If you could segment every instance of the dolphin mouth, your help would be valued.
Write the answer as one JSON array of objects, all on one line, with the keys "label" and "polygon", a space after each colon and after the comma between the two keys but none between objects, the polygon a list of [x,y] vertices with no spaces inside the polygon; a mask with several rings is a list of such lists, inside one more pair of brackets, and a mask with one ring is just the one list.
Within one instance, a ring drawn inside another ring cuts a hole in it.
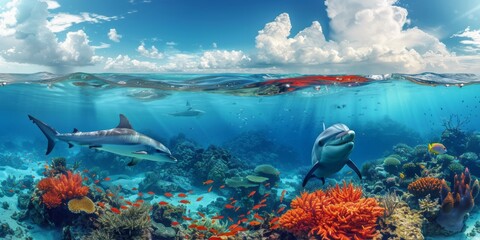
[{"label": "dolphin mouth", "polygon": [[340,133],[335,136],[335,140],[331,143],[328,145],[335,146],[343,145],[345,144],[353,141],[355,137],[355,132],[351,130],[347,130],[349,131],[344,131]]}]

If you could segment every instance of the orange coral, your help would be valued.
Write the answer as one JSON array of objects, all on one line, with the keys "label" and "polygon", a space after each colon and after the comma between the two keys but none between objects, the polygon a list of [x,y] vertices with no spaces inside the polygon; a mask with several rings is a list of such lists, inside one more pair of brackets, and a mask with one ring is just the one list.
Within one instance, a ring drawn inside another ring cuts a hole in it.
[{"label": "orange coral", "polygon": [[408,189],[415,197],[419,198],[423,198],[429,194],[432,198],[436,198],[439,197],[441,186],[442,188],[442,181],[439,179],[432,177],[422,177],[424,178],[420,178],[413,182],[408,185]]},{"label": "orange coral", "polygon": [[42,202],[49,208],[53,208],[58,206],[63,202],[61,201],[86,196],[89,190],[88,186],[82,186],[82,177],[78,174],[72,174],[69,170],[66,174],[62,174],[59,178],[51,177],[43,179],[38,183],[37,187],[41,190],[46,192],[42,196]]},{"label": "orange coral", "polygon": [[354,187],[351,183],[347,185],[344,181],[343,187],[336,186],[324,192],[320,190],[310,193],[305,192],[291,202],[291,209],[281,216],[279,221],[281,226],[295,235],[300,238],[306,238],[312,235],[318,235],[325,239],[340,239],[344,240],[351,239],[371,239],[376,235],[375,230],[377,218],[383,215],[384,209],[380,207],[377,201],[373,198],[361,198],[362,192],[361,187]]}]

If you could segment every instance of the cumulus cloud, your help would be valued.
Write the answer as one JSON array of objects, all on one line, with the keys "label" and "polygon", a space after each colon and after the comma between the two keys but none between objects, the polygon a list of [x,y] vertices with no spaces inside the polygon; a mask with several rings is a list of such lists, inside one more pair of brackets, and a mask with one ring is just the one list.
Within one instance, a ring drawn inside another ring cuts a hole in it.
[{"label": "cumulus cloud", "polygon": [[143,42],[138,46],[137,51],[138,52],[143,56],[148,58],[159,59],[163,58],[163,54],[159,52],[157,48],[156,47],[152,45],[153,46],[149,49],[151,50],[146,49]]},{"label": "cumulus cloud", "polygon": [[115,16],[110,17],[102,15],[92,13],[88,13],[84,12],[77,15],[76,14],[62,13],[55,14],[48,22],[47,27],[53,32],[60,32],[64,31],[73,25],[85,22],[96,23],[100,23],[105,21],[109,21],[119,19]]},{"label": "cumulus cloud", "polygon": [[110,29],[108,33],[108,35],[109,39],[115,42],[120,42],[120,38],[122,38],[122,35],[118,34],[116,30],[117,29]]},{"label": "cumulus cloud", "polygon": [[331,0],[326,0],[327,12],[329,19],[331,39],[326,40],[320,23],[316,21],[295,35],[291,37],[291,22],[288,13],[282,13],[272,22],[266,24],[256,37],[257,60],[261,63],[284,66],[324,66],[348,73],[356,66],[361,72],[386,71],[416,72],[431,68],[446,68],[446,63],[438,59],[449,59],[452,55],[437,38],[415,27],[408,28],[409,22],[406,9],[393,5],[396,1],[388,0],[368,0],[364,1],[348,0],[341,1]]},{"label": "cumulus cloud", "polygon": [[471,30],[468,26],[463,32],[455,34],[451,37],[454,37],[467,38],[459,42],[465,45],[466,45],[464,50],[468,52],[476,52],[480,51],[480,31],[479,29],[475,30]]},{"label": "cumulus cloud", "polygon": [[48,9],[55,9],[60,7],[60,5],[57,1],[49,0],[44,0],[45,3],[46,1]]},{"label": "cumulus cloud", "polygon": [[[75,66],[93,65],[94,48],[89,45],[89,39],[87,35],[82,29],[75,32],[68,32],[64,41],[59,41],[54,33],[49,27],[47,19],[49,15],[47,3],[34,0],[19,0],[8,3],[6,10],[0,16],[0,32],[2,32],[2,38],[0,38],[0,56],[7,61],[11,62],[35,64],[53,67],[59,69]],[[11,12],[15,13],[12,18]]]}]

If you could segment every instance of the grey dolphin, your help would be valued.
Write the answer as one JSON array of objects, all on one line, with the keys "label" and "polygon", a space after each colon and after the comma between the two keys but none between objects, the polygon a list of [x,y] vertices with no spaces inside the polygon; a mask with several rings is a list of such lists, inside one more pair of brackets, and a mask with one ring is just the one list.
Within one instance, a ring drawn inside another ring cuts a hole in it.
[{"label": "grey dolphin", "polygon": [[159,142],[149,137],[134,130],[126,117],[120,113],[120,122],[116,128],[105,130],[101,130],[89,132],[80,132],[75,127],[72,133],[60,133],[43,122],[28,114],[29,119],[41,129],[48,141],[46,156],[53,150],[55,143],[59,140],[68,143],[70,148],[77,145],[105,151],[120,155],[135,158],[127,165],[131,166],[134,165],[141,159],[162,162],[174,162],[178,161],[172,155],[169,149]]},{"label": "grey dolphin", "polygon": [[302,186],[304,187],[311,178],[314,177],[320,179],[324,185],[325,182],[325,177],[329,176],[341,170],[345,164],[354,170],[361,180],[362,176],[358,168],[355,164],[349,157],[354,145],[355,132],[351,130],[344,124],[338,123],[326,129],[324,125],[324,130],[317,138],[313,146],[312,153],[312,167],[303,180]]},{"label": "grey dolphin", "polygon": [[169,115],[179,117],[190,117],[199,116],[205,113],[204,111],[197,109],[190,108],[185,111],[177,112],[173,113],[169,113]]}]

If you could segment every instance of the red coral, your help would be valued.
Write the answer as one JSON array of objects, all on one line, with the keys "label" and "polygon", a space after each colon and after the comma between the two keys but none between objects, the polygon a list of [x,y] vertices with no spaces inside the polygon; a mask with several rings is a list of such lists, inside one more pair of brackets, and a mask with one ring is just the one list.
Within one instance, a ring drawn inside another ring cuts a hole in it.
[{"label": "red coral", "polygon": [[370,239],[376,236],[375,230],[378,217],[384,215],[384,209],[380,207],[377,201],[373,198],[361,198],[362,194],[361,188],[354,187],[351,183],[347,185],[344,181],[343,187],[336,186],[324,192],[320,190],[312,193],[304,193],[292,201],[291,206],[293,208],[281,216],[279,221],[281,226],[295,235],[300,238],[306,238],[312,235],[316,235],[320,236],[324,239]]},{"label": "red coral", "polygon": [[436,198],[439,197],[440,190],[442,187],[442,180],[432,177],[422,177],[424,178],[420,178],[413,182],[408,185],[408,189],[412,194],[418,198],[423,198],[429,194],[432,198]]},{"label": "red coral", "polygon": [[58,206],[65,200],[69,200],[75,198],[82,197],[88,194],[89,190],[88,186],[82,186],[82,177],[78,174],[72,174],[69,170],[66,175],[62,174],[59,178],[51,177],[43,179],[37,185],[39,189],[46,192],[42,196],[42,200],[45,205],[49,208],[53,208]]}]

